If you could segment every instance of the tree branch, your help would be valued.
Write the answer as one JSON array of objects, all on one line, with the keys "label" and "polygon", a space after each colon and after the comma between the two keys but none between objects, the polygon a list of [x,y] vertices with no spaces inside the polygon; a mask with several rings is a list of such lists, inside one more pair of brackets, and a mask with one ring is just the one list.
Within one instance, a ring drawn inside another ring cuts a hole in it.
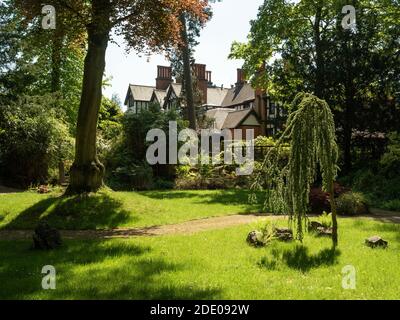
[{"label": "tree branch", "polygon": [[[79,11],[74,8],[69,4],[66,1],[60,0],[57,1],[60,3],[61,7],[62,6],[73,13],[74,14],[80,18],[80,20],[84,21],[85,19],[85,18]],[[86,25],[85,22],[84,25]]]}]

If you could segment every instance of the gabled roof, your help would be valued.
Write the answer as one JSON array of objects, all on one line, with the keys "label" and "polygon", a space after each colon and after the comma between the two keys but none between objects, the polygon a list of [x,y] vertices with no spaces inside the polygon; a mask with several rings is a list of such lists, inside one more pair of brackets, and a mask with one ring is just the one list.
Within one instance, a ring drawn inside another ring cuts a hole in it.
[{"label": "gabled roof", "polygon": [[216,108],[218,109],[213,109],[209,110],[206,112],[206,116],[215,120],[215,129],[220,130],[222,129],[226,119],[229,113],[235,111],[235,109],[223,108]]},{"label": "gabled roof", "polygon": [[[182,84],[176,83],[172,83],[170,86],[170,87],[174,92],[177,97],[180,97],[182,90]],[[168,88],[167,91],[169,91]]]},{"label": "gabled roof", "polygon": [[153,100],[153,97],[156,98],[160,105],[162,106],[164,105],[164,101],[167,95],[167,91],[165,90],[159,90],[155,89],[153,92],[153,94],[151,100]]},{"label": "gabled roof", "polygon": [[[207,88],[207,102],[205,105],[213,107],[218,107],[227,108],[245,104],[245,103],[250,102],[255,100],[255,91],[250,84],[246,83],[245,84],[236,86],[230,89],[226,89],[218,87]],[[152,86],[134,85],[130,83],[125,101],[125,105],[128,105],[128,100],[131,95],[135,101],[142,101],[149,102],[155,99],[163,106],[164,106],[166,100],[170,98],[172,93],[179,98],[182,92],[182,84],[178,83],[173,83],[165,90],[159,90]]]},{"label": "gabled roof", "polygon": [[253,114],[259,124],[259,119],[253,108],[237,111],[235,109],[225,108],[218,108],[216,109],[209,110],[206,112],[206,116],[215,120],[215,129],[221,130],[224,129],[234,129],[239,127],[243,123]]},{"label": "gabled roof", "polygon": [[222,106],[222,104],[229,90],[230,89],[225,89],[217,87],[215,88],[208,88],[207,91],[207,101],[206,105],[209,106],[213,106],[218,107]]},{"label": "gabled roof", "polygon": [[254,109],[250,108],[250,109],[243,110],[230,112],[228,114],[223,125],[222,129],[234,129],[238,127],[252,114],[256,117],[258,122],[258,117],[255,112]]},{"label": "gabled roof", "polygon": [[165,103],[171,99],[172,92],[178,98],[180,98],[182,90],[182,84],[175,83],[171,83],[173,84],[170,84],[166,91],[166,95],[164,99],[164,103],[162,105],[163,108],[165,104],[167,104]]},{"label": "gabled roof", "polygon": [[153,92],[156,88],[151,86],[135,85],[130,84],[129,87],[127,96],[125,102],[126,105],[129,97],[129,93],[131,93],[135,101],[141,101],[150,102]]},{"label": "gabled roof", "polygon": [[222,107],[227,107],[239,105],[243,104],[246,102],[250,101],[255,100],[255,91],[251,86],[250,84],[246,83],[242,84],[244,85],[239,85],[234,87],[228,90],[227,94],[222,103]]}]

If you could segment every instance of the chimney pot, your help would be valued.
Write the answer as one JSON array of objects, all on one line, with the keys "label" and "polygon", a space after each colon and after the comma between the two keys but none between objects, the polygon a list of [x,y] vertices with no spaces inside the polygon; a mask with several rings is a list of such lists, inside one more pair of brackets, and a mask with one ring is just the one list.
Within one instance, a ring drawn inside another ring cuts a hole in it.
[{"label": "chimney pot", "polygon": [[206,77],[208,84],[212,84],[212,72],[210,71],[206,71]]}]

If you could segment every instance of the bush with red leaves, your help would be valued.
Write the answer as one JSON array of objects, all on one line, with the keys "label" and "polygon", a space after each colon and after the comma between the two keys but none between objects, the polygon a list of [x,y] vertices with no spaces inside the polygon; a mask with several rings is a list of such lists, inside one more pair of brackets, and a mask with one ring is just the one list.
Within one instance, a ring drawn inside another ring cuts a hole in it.
[{"label": "bush with red leaves", "polygon": [[[310,191],[309,198],[310,212],[314,214],[321,214],[325,211],[326,212],[331,212],[330,197],[329,193],[323,191],[321,187],[313,187]],[[339,184],[339,183],[334,182],[334,193],[336,198],[345,193],[346,193],[352,190]]]},{"label": "bush with red leaves", "polygon": [[329,193],[322,191],[322,189],[318,187],[315,187],[310,190],[309,197],[309,201],[310,209],[311,213],[317,214],[321,214],[325,211],[330,213],[330,208]]}]

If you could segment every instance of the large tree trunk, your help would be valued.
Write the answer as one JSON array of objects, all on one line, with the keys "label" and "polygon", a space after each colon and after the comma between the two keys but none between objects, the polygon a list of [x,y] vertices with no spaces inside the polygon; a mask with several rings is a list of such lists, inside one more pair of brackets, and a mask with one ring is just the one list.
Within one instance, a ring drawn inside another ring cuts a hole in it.
[{"label": "large tree trunk", "polygon": [[192,73],[190,61],[190,51],[187,31],[186,22],[186,18],[183,12],[180,17],[180,21],[182,25],[182,29],[181,33],[182,35],[182,39],[184,43],[182,49],[183,62],[184,76],[184,85],[186,101],[188,114],[189,125],[191,129],[196,130],[196,115],[194,101],[193,86]]},{"label": "large tree trunk", "polygon": [[83,85],[77,125],[75,160],[70,173],[70,183],[67,193],[74,193],[95,192],[103,185],[104,167],[97,157],[96,144],[96,134],[98,115],[102,97],[102,80],[105,67],[105,58],[106,50],[109,38],[110,26],[109,27],[110,4],[108,0],[94,0],[92,3],[92,22],[88,27],[88,51],[85,60],[84,68]]},{"label": "large tree trunk", "polygon": [[[51,66],[51,92],[54,93],[61,91],[61,72],[62,50],[63,42],[65,36],[63,32],[64,28],[59,26],[59,28],[55,30],[53,37],[52,47]],[[59,165],[58,163],[59,173],[59,184],[61,185],[65,183],[65,169],[63,160],[59,158]],[[58,99],[56,102],[56,109],[61,108]]]}]

